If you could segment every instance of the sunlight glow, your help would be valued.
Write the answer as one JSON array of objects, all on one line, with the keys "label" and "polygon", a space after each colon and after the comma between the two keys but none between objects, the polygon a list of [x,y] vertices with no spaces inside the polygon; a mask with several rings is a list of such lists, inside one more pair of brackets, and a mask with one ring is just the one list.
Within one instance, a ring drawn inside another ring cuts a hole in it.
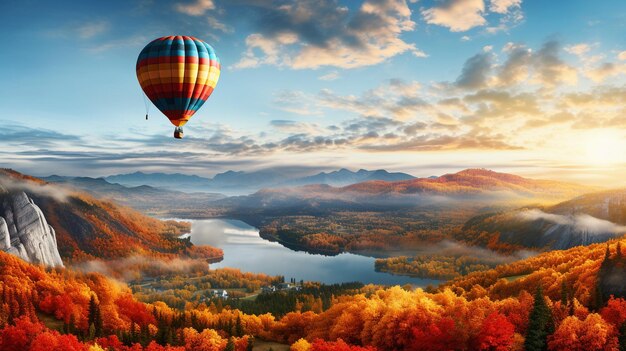
[{"label": "sunlight glow", "polygon": [[621,134],[617,133],[617,131],[605,130],[588,135],[584,142],[585,154],[585,158],[588,164],[593,165],[605,165],[621,163],[625,161],[624,151],[626,147],[626,141]]}]

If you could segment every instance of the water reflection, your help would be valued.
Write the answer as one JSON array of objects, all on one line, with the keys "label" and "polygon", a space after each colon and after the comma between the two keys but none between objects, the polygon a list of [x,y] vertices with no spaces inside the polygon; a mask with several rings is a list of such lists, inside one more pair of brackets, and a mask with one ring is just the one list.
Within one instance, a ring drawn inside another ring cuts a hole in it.
[{"label": "water reflection", "polygon": [[394,285],[398,284],[402,285],[407,283],[418,286],[435,285],[439,282],[435,280],[423,279],[392,275],[374,271],[374,258],[345,253],[334,256],[326,256],[291,250],[278,243],[268,241],[260,237],[257,229],[241,221],[235,220],[212,219],[210,220],[193,220],[190,234],[192,243],[199,245],[209,245],[222,248],[224,252],[224,260],[215,264],[211,264],[211,268],[231,267],[238,268],[243,271],[276,275],[283,275],[288,280],[292,278],[315,281],[319,281],[330,284],[335,283],[357,281],[367,283]]}]

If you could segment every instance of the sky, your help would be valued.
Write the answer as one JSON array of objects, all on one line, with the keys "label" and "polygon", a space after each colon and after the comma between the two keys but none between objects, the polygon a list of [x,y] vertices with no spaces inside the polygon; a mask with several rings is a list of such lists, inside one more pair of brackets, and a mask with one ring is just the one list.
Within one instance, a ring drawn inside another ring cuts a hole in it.
[{"label": "sky", "polygon": [[[539,178],[551,178],[604,186],[626,186],[626,2],[619,0],[594,1],[484,0],[376,0],[348,1],[318,0],[68,1],[7,0],[0,2],[0,29],[4,35],[0,61],[0,165],[35,175],[75,175],[98,176],[138,171],[197,174],[207,176],[228,170],[252,170],[277,167],[305,172],[346,168],[387,169],[425,177],[479,167]],[[153,39],[168,35],[192,35],[213,45],[222,63],[222,75],[212,96],[185,127],[185,139],[173,140],[171,123],[153,106],[149,106],[150,120],[145,120],[146,106],[134,71],[139,51]]]}]

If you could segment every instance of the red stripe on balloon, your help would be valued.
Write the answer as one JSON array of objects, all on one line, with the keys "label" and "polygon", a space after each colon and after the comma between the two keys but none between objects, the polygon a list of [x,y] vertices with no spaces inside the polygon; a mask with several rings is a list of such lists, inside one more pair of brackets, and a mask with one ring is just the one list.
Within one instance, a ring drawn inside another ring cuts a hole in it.
[{"label": "red stripe on balloon", "polygon": [[207,64],[213,67],[220,68],[220,63],[216,60],[211,60],[208,58],[202,58],[191,56],[160,56],[162,57],[147,58],[139,61],[136,66],[138,69],[148,65],[155,64],[178,63],[192,63]]}]

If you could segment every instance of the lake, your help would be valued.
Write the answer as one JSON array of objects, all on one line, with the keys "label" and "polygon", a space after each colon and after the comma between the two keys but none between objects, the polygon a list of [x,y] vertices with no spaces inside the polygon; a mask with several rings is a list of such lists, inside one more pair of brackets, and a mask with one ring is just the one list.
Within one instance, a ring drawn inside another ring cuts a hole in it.
[{"label": "lake", "polygon": [[328,284],[357,281],[367,284],[399,285],[410,284],[416,286],[437,285],[440,281],[394,275],[375,271],[374,264],[374,258],[347,253],[343,253],[336,256],[327,256],[288,249],[280,244],[260,238],[258,229],[238,220],[222,219],[210,219],[208,220],[186,220],[193,224],[189,235],[193,244],[220,247],[224,252],[224,260],[218,263],[209,264],[211,268],[233,267],[248,272],[261,273],[284,276],[287,281],[291,278],[308,281],[318,281]]}]

